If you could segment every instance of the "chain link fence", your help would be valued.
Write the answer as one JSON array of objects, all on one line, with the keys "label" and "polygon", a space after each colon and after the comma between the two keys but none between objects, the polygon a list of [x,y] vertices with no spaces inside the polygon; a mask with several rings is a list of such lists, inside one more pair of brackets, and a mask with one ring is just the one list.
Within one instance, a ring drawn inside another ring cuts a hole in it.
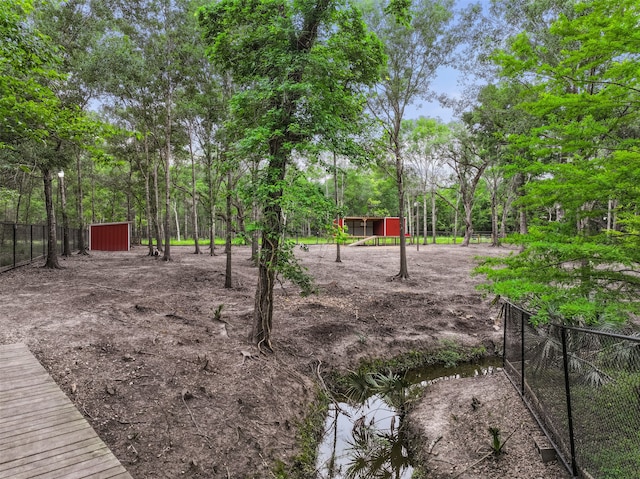
[{"label": "chain link fence", "polygon": [[[47,233],[45,225],[33,225],[10,223],[0,223],[0,272],[17,267],[45,257],[47,253]],[[73,252],[79,249],[79,229],[74,228],[68,230],[70,247]],[[63,237],[64,231],[62,226],[57,226],[57,245],[59,253],[63,253]]]},{"label": "chain link fence", "polygon": [[625,334],[553,324],[548,324],[534,328],[529,321],[531,314],[510,303],[504,303],[502,312],[504,319],[504,361],[506,373],[523,398],[568,470],[576,477],[606,479],[627,479],[640,478],[640,334],[629,331]]}]

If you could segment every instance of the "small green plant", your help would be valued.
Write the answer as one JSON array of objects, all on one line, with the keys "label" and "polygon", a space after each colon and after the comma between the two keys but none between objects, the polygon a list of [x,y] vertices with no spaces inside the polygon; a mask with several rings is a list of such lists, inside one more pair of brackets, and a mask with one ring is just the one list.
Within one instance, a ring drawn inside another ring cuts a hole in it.
[{"label": "small green plant", "polygon": [[221,316],[222,318],[222,311],[224,307],[224,304],[220,304],[214,311],[214,321],[222,321]]},{"label": "small green plant", "polygon": [[489,427],[488,430],[490,434],[492,439],[491,444],[491,448],[492,452],[495,456],[499,456],[501,453],[505,442],[502,442],[500,437],[501,433],[500,429],[497,427]]}]

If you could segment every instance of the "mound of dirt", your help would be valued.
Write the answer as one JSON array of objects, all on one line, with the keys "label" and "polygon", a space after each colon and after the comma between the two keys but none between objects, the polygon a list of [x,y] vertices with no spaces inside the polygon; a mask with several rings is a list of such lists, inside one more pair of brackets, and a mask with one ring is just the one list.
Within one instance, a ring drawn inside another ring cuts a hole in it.
[{"label": "mound of dirt", "polygon": [[[398,247],[355,247],[342,249],[342,263],[336,263],[334,246],[313,245],[296,253],[316,281],[319,294],[304,298],[287,281],[277,288],[274,327],[275,355],[255,358],[246,341],[252,316],[257,271],[249,262],[250,248],[240,247],[233,249],[233,289],[224,289],[225,256],[192,255],[192,248],[172,247],[172,262],[147,256],[144,246],[125,253],[92,252],[90,256],[74,256],[61,260],[65,270],[46,270],[35,264],[0,274],[0,344],[25,342],[134,478],[269,478],[276,461],[290,462],[297,451],[296,428],[316,395],[318,363],[324,372],[354,368],[362,358],[389,357],[403,352],[432,348],[445,338],[495,351],[501,344],[501,331],[496,312],[474,287],[480,279],[469,276],[477,255],[505,254],[503,250],[482,246],[431,245],[409,250],[409,281],[390,281],[400,267]],[[505,401],[512,387],[497,377],[487,383],[464,381],[454,388],[432,387],[413,415],[427,439],[442,434],[443,438],[430,454],[459,466],[472,460],[452,453],[468,449],[470,437],[486,443],[484,428],[493,421],[482,415],[494,406],[505,415],[505,425],[495,422],[506,434],[523,419],[508,420],[512,404]],[[525,434],[512,436],[502,462],[513,464],[504,475],[494,476],[487,460],[470,477],[534,477],[525,466],[540,459],[515,445],[530,442]],[[427,428],[439,407],[445,407],[439,417],[445,427],[441,433]],[[470,402],[463,393],[474,394],[483,405],[474,413],[463,410]],[[453,413],[460,419],[455,433],[449,421]],[[450,464],[442,462],[437,471],[450,470]],[[220,321],[213,313],[223,304]]]},{"label": "mound of dirt", "polygon": [[[509,478],[535,479],[550,478],[569,478],[566,469],[556,460],[543,462],[535,442],[546,445],[538,426],[502,370],[491,374],[439,382],[429,386],[421,401],[411,413],[408,421],[413,433],[419,437],[422,444],[421,459],[428,467],[429,477],[434,479]],[[498,431],[499,443],[503,445],[498,455],[493,452],[493,436],[490,427]]]}]

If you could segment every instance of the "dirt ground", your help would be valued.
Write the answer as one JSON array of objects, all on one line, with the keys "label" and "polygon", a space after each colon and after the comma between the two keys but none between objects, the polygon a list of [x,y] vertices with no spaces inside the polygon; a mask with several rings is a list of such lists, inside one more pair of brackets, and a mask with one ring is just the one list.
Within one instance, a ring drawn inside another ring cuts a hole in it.
[{"label": "dirt ground", "polygon": [[[192,477],[213,478],[270,478],[275,461],[290,463],[297,450],[296,429],[316,394],[318,365],[322,373],[353,368],[362,358],[389,357],[411,350],[432,348],[444,338],[497,351],[503,343],[496,309],[473,287],[482,279],[469,276],[476,256],[506,253],[480,244],[467,248],[451,245],[408,247],[410,281],[389,281],[399,268],[399,247],[342,247],[342,263],[335,263],[335,246],[314,245],[295,251],[316,281],[319,294],[304,298],[287,282],[277,287],[274,327],[275,354],[257,359],[245,357],[251,350],[246,341],[252,316],[256,271],[250,264],[248,247],[233,248],[234,288],[224,289],[225,256],[192,255],[192,248],[173,246],[171,263],[146,256],[145,246],[126,253],[99,252],[62,259],[63,270],[46,270],[38,263],[0,274],[0,344],[25,342],[135,479]],[[482,456],[490,442],[487,426],[499,426],[505,436],[518,428],[505,446],[507,454],[496,460],[491,458],[464,473],[463,478],[562,478],[565,472],[556,462],[543,465],[530,437],[538,432],[509,382],[499,373],[490,377],[441,382],[429,387],[410,417],[414,429],[423,437],[422,456],[430,470],[429,477],[454,477]],[[223,304],[221,321],[214,321],[214,310]],[[479,407],[471,408],[473,395],[480,401]],[[442,435],[434,447],[428,445]]]}]

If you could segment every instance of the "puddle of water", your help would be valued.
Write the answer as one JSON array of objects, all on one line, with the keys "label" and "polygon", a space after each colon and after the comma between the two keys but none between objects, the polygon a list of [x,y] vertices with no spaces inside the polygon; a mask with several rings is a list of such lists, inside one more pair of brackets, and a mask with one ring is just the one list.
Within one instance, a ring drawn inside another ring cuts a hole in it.
[{"label": "puddle of water", "polygon": [[[367,399],[364,404],[355,406],[344,403],[330,405],[325,424],[325,434],[318,450],[317,465],[318,479],[347,479],[349,472],[354,479],[361,477],[372,477],[371,471],[386,471],[389,477],[396,479],[410,479],[413,472],[398,412],[379,396],[375,395]],[[502,362],[500,358],[488,358],[477,364],[464,364],[451,368],[437,366],[409,372],[405,376],[410,384],[424,386],[439,381],[492,373]]]}]

